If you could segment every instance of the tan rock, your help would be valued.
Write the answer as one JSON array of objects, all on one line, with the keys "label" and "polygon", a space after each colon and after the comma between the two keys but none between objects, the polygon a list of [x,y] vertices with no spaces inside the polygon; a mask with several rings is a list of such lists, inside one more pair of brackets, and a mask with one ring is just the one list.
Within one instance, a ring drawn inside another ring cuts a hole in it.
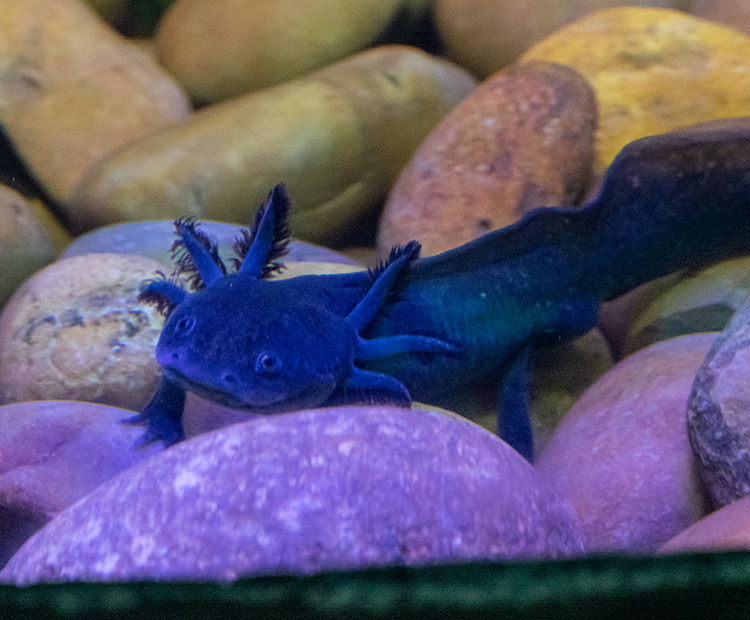
[{"label": "tan rock", "polygon": [[556,492],[568,502],[580,524],[586,550],[590,552],[627,552],[650,553],[703,516],[706,508],[685,424],[686,404],[695,374],[713,341],[714,335],[703,334],[683,337],[651,346],[622,361],[587,390],[562,421],[537,461],[537,470]]},{"label": "tan rock", "polygon": [[457,106],[426,138],[399,177],[389,196],[381,218],[378,239],[379,254],[386,256],[391,246],[416,239],[422,242],[422,255],[433,255],[467,242],[487,232],[511,224],[533,208],[541,206],[571,206],[583,195],[589,183],[596,121],[596,109],[593,94],[585,80],[568,68],[550,63],[530,63],[511,68],[487,80]]},{"label": "tan rock", "polygon": [[138,304],[136,300],[143,280],[153,278],[157,270],[166,270],[162,264],[140,257],[110,254],[89,254],[56,262],[39,272],[19,288],[0,315],[0,402],[7,403],[35,400],[73,400],[101,403],[137,411],[148,399],[155,388],[160,370],[154,359],[154,349],[164,319],[151,307]]},{"label": "tan rock", "polygon": [[160,60],[195,99],[206,102],[226,99],[293,79],[343,59],[370,46],[401,10],[408,10],[412,2],[401,0],[329,0],[322,2],[314,0],[180,0],[173,4],[160,21],[156,41]]},{"label": "tan rock", "polygon": [[131,140],[186,117],[190,109],[187,98],[162,68],[110,28],[90,9],[77,0],[4,0],[0,5],[0,122],[32,173],[55,199],[64,204],[72,188],[89,166]]},{"label": "tan rock", "polygon": [[594,88],[599,109],[595,169],[595,174],[601,174],[624,145],[640,137],[662,133],[684,126],[714,119],[750,115],[750,39],[735,30],[676,11],[650,8],[623,7],[597,12],[563,28],[527,51],[519,61],[550,60],[569,65],[581,73]]}]

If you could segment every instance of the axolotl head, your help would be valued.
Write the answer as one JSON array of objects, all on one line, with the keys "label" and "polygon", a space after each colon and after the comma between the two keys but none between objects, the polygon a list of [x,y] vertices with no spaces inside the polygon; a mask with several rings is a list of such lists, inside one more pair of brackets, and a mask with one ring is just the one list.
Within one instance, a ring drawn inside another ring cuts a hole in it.
[{"label": "axolotl head", "polygon": [[188,296],[174,308],[166,322],[156,348],[156,358],[166,376],[189,390],[223,405],[266,413],[271,413],[318,406],[325,402],[351,369],[356,349],[356,335],[342,317],[335,315],[305,295],[297,280],[256,280],[234,274],[223,277],[211,285]]}]

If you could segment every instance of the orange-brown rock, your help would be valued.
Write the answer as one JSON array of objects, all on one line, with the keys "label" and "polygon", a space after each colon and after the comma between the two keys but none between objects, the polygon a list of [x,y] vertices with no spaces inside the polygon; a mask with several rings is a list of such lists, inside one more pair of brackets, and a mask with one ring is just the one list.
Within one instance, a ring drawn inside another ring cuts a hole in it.
[{"label": "orange-brown rock", "polygon": [[513,67],[487,80],[457,106],[426,138],[399,177],[388,198],[380,223],[377,246],[384,257],[392,246],[417,238],[422,244],[424,255],[436,254],[467,242],[487,232],[511,224],[533,208],[541,206],[571,206],[582,196],[590,180],[596,112],[593,93],[584,79],[571,69],[551,63],[542,62]]}]

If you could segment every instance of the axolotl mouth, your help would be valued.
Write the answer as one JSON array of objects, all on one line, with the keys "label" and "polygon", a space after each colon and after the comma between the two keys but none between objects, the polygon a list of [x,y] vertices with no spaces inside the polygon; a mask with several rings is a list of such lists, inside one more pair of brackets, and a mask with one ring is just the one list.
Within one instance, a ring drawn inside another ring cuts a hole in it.
[{"label": "axolotl mouth", "polygon": [[286,412],[291,410],[283,395],[278,395],[274,398],[271,394],[266,394],[264,398],[259,398],[258,402],[250,403],[224,389],[220,389],[194,380],[172,367],[164,365],[161,372],[170,380],[176,383],[185,389],[193,392],[199,396],[223,406],[260,414],[270,414]]}]

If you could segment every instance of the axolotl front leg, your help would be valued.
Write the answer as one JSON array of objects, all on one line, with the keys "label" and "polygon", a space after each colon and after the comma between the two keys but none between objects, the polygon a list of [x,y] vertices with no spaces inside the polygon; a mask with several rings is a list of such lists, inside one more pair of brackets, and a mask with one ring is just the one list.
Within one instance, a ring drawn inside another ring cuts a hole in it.
[{"label": "axolotl front leg", "polygon": [[147,425],[146,430],[139,441],[140,445],[146,446],[161,440],[166,448],[185,439],[185,434],[182,419],[186,395],[184,388],[163,375],[160,380],[157,390],[152,398],[136,416],[121,421],[126,424],[140,426]]},{"label": "axolotl front leg", "polygon": [[[144,446],[160,441],[167,447],[184,440],[185,436],[182,419],[186,395],[183,387],[166,377],[162,375],[154,395],[137,415],[123,420],[124,424],[148,427],[138,442]],[[166,280],[156,280],[149,283],[147,288],[161,297],[166,302],[176,305],[184,301],[189,295],[185,290]]]},{"label": "axolotl front leg", "polygon": [[[354,359],[354,363],[402,353],[419,352],[429,352],[455,355],[461,353],[458,347],[433,337],[409,334],[383,337],[369,340],[359,336],[359,332],[371,322],[386,300],[393,286],[403,269],[419,255],[420,246],[415,240],[401,248],[394,248],[386,268],[375,280],[365,296],[346,317],[346,322],[357,334],[357,348]],[[338,392],[354,390],[368,394],[370,401],[388,403],[403,407],[410,407],[411,398],[405,386],[395,378],[385,374],[364,370],[353,364],[348,379]]]}]

